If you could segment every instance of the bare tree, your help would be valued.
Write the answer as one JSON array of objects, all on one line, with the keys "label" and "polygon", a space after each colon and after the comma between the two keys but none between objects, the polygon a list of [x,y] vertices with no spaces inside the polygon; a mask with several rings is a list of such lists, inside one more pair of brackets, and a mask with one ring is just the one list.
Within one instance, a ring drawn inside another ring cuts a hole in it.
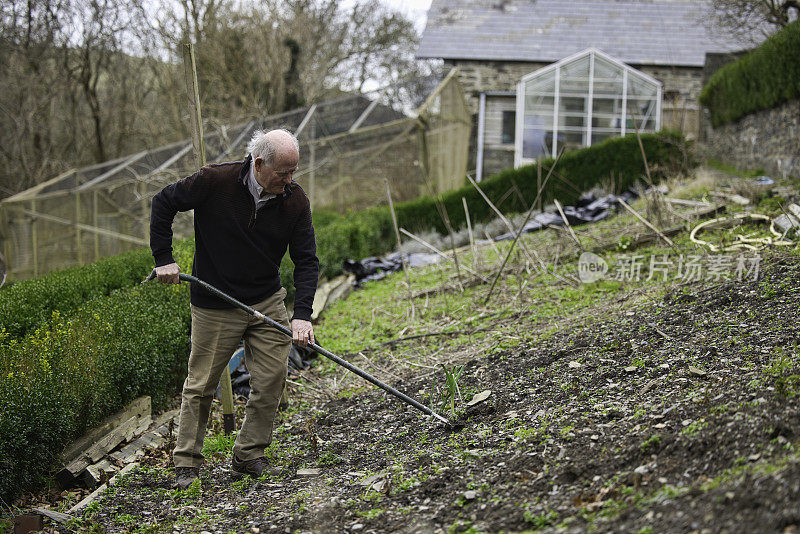
[{"label": "bare tree", "polygon": [[0,198],[18,192],[72,168],[117,157],[187,137],[181,43],[195,42],[204,116],[227,125],[319,101],[348,92],[364,91],[420,72],[413,57],[417,36],[411,22],[376,0],[358,0],[345,10],[339,0],[262,0],[258,2],[226,0],[164,0],[158,5],[130,0],[6,0],[0,4]]},{"label": "bare tree", "polygon": [[715,28],[732,34],[745,44],[751,45],[762,41],[764,36],[770,35],[782,27],[797,19],[800,14],[800,1],[796,0],[712,0],[711,5],[712,12],[709,20]]}]

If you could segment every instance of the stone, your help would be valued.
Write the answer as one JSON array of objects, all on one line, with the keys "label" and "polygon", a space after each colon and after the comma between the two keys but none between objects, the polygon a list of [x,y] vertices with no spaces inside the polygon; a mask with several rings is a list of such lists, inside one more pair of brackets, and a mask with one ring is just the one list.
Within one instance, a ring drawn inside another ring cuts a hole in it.
[{"label": "stone", "polygon": [[472,490],[469,490],[463,493],[463,497],[467,500],[473,500],[477,498],[477,492]]},{"label": "stone", "polygon": [[783,177],[792,176],[800,176],[800,145],[796,142],[800,131],[800,100],[792,99],[774,108],[749,114],[734,122],[713,128],[709,125],[706,129],[706,144],[711,156],[743,169],[751,169],[760,168],[771,174]]},{"label": "stone", "polygon": [[800,221],[792,215],[782,214],[777,217],[775,217],[774,222],[775,227],[779,232],[784,233],[793,228],[797,230],[800,229]]},{"label": "stone", "polygon": [[317,476],[321,473],[321,469],[317,468],[306,468],[302,469],[298,469],[297,474],[299,476],[307,476],[305,477]]},{"label": "stone", "polygon": [[708,373],[705,371],[696,367],[690,365],[688,369],[689,369],[689,373],[694,376],[703,377],[707,376]]}]

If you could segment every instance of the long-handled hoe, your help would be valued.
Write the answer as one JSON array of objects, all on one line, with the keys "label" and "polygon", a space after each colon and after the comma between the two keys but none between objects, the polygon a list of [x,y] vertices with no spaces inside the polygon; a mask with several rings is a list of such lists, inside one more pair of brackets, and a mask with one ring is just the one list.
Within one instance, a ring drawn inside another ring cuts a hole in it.
[{"label": "long-handled hoe", "polygon": [[[417,401],[379,380],[363,370],[355,366],[316,344],[308,344],[310,348],[319,354],[329,359],[359,376],[424,413],[437,419],[445,424],[449,430],[455,426],[448,420]],[[280,331],[291,338],[293,333],[284,326],[223,292],[208,283],[188,274],[179,273],[180,280],[197,283],[210,292]],[[154,269],[144,282],[152,280],[157,276]]]}]

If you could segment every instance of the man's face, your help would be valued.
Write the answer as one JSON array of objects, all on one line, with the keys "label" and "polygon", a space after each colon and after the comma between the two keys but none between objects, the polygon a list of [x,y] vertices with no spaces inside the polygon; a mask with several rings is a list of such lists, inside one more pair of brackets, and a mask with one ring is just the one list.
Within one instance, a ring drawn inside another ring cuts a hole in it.
[{"label": "man's face", "polygon": [[279,150],[276,154],[272,165],[260,158],[256,158],[254,162],[254,176],[257,182],[263,187],[265,192],[271,194],[279,194],[284,191],[284,187],[292,182],[292,175],[296,172],[299,161],[299,156],[295,150]]}]

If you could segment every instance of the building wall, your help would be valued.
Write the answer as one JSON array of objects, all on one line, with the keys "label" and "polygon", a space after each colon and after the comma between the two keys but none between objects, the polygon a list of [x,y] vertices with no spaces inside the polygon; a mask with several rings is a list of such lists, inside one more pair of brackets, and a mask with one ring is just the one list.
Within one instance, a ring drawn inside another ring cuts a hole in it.
[{"label": "building wall", "polygon": [[681,130],[689,139],[699,139],[701,132],[701,109],[698,102],[698,98],[703,86],[703,67],[674,67],[664,66],[632,65],[630,66],[658,80],[663,84],[662,93],[662,128]]},{"label": "building wall", "polygon": [[524,62],[480,61],[470,60],[445,61],[448,65],[458,67],[459,71],[458,75],[466,96],[468,105],[472,113],[477,113],[479,104],[479,93],[490,91],[516,91],[516,85],[523,76],[547,65],[548,63]]},{"label": "building wall", "polygon": [[744,169],[763,169],[768,174],[779,177],[792,176],[800,179],[800,103],[800,99],[793,99],[780,106],[748,115],[738,121],[715,128],[708,127],[706,134],[706,147],[712,157]]}]

